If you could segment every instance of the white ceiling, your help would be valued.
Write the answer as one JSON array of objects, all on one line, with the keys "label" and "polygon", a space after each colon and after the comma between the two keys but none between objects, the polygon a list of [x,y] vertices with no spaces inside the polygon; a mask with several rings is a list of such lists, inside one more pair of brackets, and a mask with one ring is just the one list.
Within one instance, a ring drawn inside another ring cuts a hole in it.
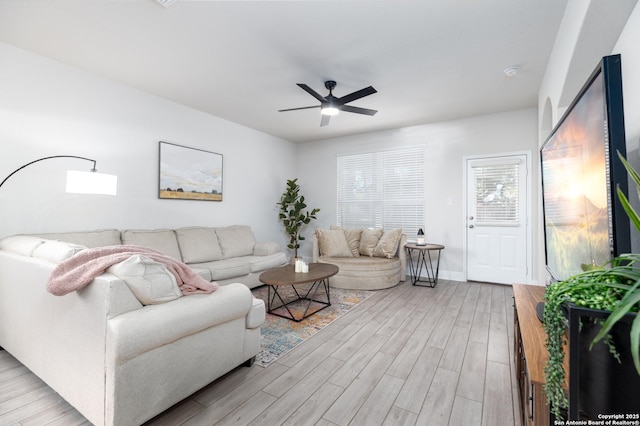
[{"label": "white ceiling", "polygon": [[[165,98],[296,143],[351,134],[409,126],[536,106],[537,94],[567,1],[563,0],[532,0],[312,1],[228,1],[180,0],[166,8],[151,0],[0,0],[0,41],[87,70]],[[340,97],[372,84],[379,92],[349,104],[380,111],[373,117],[343,112],[327,126],[321,128],[319,109],[285,112],[278,109],[317,105],[317,101],[295,84],[303,82],[325,96],[324,81],[332,78],[338,82],[334,95]],[[502,70],[515,65],[521,67],[517,77],[508,78]]]}]

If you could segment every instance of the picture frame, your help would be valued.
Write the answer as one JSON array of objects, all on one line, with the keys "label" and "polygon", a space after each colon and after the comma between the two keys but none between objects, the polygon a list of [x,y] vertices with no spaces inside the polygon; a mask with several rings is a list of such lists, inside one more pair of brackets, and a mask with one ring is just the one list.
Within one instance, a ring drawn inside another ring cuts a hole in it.
[{"label": "picture frame", "polygon": [[167,142],[159,141],[159,190],[158,195],[160,199],[170,199],[216,201],[223,201],[223,155],[217,153]]}]

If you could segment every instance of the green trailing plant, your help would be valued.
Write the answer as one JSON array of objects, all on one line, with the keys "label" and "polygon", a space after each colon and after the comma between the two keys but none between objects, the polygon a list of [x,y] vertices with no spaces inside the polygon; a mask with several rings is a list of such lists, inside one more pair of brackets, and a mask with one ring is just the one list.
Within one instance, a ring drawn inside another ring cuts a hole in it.
[{"label": "green trailing plant", "polygon": [[298,248],[300,248],[300,242],[306,239],[300,234],[301,228],[317,218],[316,216],[320,209],[316,207],[310,211],[305,210],[307,207],[304,196],[300,194],[300,187],[297,182],[297,179],[287,180],[287,186],[286,190],[281,196],[280,202],[275,203],[280,206],[279,218],[282,222],[286,231],[290,238],[289,244],[286,246],[294,251],[294,257],[298,258]]},{"label": "green trailing plant", "polygon": [[[545,291],[545,303],[543,323],[547,335],[546,345],[549,355],[549,359],[545,367],[545,391],[551,412],[559,419],[563,419],[562,410],[568,408],[568,402],[564,391],[565,373],[563,366],[565,356],[564,352],[566,320],[563,307],[570,303],[580,307],[602,310],[611,312],[604,321],[600,321],[601,329],[591,343],[591,347],[600,340],[608,345],[610,353],[620,362],[620,358],[611,338],[610,332],[613,326],[628,313],[638,313],[640,306],[640,254],[624,254],[612,260],[609,264],[599,268],[583,265],[584,272],[575,275],[565,280],[551,284]],[[630,347],[635,368],[640,376],[640,315],[636,315],[632,323],[630,334]],[[617,187],[617,194],[630,220],[640,233],[640,217],[630,204],[623,192]],[[640,197],[640,177],[619,152],[619,157],[636,185]]]}]

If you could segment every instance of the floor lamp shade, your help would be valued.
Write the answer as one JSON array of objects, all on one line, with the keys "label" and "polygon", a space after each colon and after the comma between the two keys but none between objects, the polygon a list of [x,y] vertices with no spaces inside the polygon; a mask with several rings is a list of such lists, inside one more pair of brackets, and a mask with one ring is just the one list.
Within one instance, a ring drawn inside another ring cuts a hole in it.
[{"label": "floor lamp shade", "polygon": [[90,172],[68,171],[66,192],[70,193],[93,194],[116,195],[117,189],[117,176],[113,175],[98,173],[96,167],[96,160],[84,157],[69,155],[56,155],[40,158],[32,161],[21,166],[12,172],[0,182],[0,188],[4,185],[8,179],[18,172],[29,166],[42,161],[51,159],[66,158],[85,160],[93,163],[93,167],[90,170]]},{"label": "floor lamp shade", "polygon": [[108,174],[100,173],[93,171],[77,171],[69,170],[67,173],[66,193],[93,194],[116,195],[117,191],[117,176]]}]

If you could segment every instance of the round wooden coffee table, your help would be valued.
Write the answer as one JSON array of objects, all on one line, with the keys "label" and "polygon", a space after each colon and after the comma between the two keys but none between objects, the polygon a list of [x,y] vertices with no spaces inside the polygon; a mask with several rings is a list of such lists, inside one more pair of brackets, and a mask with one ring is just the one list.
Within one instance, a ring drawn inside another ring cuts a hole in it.
[{"label": "round wooden coffee table", "polygon": [[[265,271],[259,276],[259,280],[268,286],[267,313],[299,322],[310,316],[331,305],[330,301],[329,278],[338,273],[339,269],[336,265],[324,263],[309,263],[309,272],[305,273],[296,272],[293,264]],[[300,301],[308,301],[301,316],[296,317],[289,306]],[[292,288],[293,296],[284,296],[280,290],[285,287]],[[300,290],[295,286],[312,283],[308,290]],[[323,287],[326,300],[317,300],[317,296],[321,296],[323,292],[317,293]],[[318,309],[310,311],[312,303],[321,305]],[[288,315],[275,311],[284,308]]]}]

